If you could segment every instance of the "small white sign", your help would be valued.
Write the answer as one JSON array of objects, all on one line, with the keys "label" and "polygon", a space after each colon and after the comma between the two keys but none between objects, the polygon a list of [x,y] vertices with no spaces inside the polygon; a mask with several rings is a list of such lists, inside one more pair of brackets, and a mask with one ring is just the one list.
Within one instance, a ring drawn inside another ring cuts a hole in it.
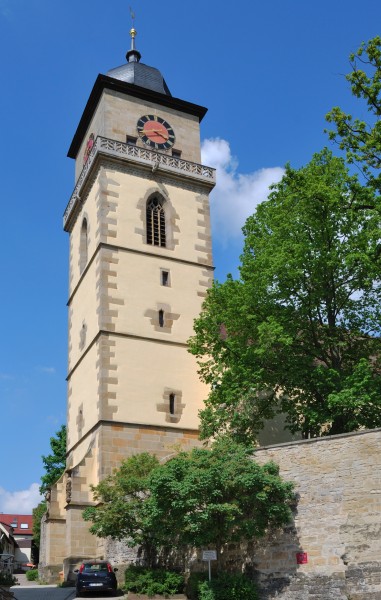
[{"label": "small white sign", "polygon": [[217,554],[216,550],[205,550],[207,551],[203,551],[202,560],[205,561],[217,560]]}]

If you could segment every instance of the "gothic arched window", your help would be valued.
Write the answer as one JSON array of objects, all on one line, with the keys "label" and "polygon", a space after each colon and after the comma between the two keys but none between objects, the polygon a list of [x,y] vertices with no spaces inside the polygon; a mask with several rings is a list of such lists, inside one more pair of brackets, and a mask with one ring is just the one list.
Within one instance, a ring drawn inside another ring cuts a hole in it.
[{"label": "gothic arched window", "polygon": [[80,235],[80,274],[84,271],[88,261],[88,231],[87,220],[85,217],[82,222],[81,230]]},{"label": "gothic arched window", "polygon": [[156,196],[151,198],[147,201],[146,214],[147,244],[164,247],[166,246],[166,233],[165,218],[164,201],[159,197]]}]

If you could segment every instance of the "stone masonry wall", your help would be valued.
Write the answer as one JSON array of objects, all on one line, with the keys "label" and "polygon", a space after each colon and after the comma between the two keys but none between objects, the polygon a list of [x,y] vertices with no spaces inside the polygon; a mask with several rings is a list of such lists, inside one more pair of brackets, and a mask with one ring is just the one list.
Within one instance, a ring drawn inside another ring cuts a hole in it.
[{"label": "stone masonry wall", "polygon": [[[262,588],[261,600],[381,600],[381,429],[358,433],[310,440],[262,448],[257,451],[254,458],[261,464],[271,460],[279,464],[282,477],[295,483],[297,502],[293,523],[283,531],[272,535],[247,550],[246,559]],[[296,553],[304,553],[305,562],[298,565]]]}]

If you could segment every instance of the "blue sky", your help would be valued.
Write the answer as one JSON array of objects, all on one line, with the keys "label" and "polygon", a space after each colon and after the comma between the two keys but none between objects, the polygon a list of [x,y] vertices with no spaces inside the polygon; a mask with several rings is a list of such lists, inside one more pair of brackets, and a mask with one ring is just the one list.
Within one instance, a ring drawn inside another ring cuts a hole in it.
[{"label": "blue sky", "polygon": [[[38,500],[37,487],[42,471],[41,455],[49,452],[49,439],[66,419],[67,316],[66,310],[68,237],[62,230],[62,214],[74,187],[74,164],[65,156],[96,76],[125,62],[130,26],[129,3],[121,0],[55,0],[0,0],[1,120],[0,160],[2,213],[1,294],[2,334],[0,353],[1,444],[0,481],[0,512],[29,512]],[[209,0],[176,1],[130,0],[136,14],[137,44],[144,63],[160,68],[173,95],[209,107],[202,128],[204,162],[218,167],[218,185],[211,198],[216,277],[223,281],[228,271],[235,274],[242,245],[241,227],[258,202],[266,197],[268,183],[279,179],[286,161],[297,167],[309,161],[312,154],[330,143],[324,133],[326,112],[335,105],[366,118],[366,108],[351,97],[344,75],[349,71],[348,56],[363,41],[380,34],[381,10],[380,0],[318,0],[270,0],[266,2]]]}]

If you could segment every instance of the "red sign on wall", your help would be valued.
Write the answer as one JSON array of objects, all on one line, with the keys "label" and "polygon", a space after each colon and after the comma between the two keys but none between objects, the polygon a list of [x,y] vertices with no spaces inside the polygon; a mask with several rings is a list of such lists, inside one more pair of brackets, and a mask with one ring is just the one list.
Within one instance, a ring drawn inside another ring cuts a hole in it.
[{"label": "red sign on wall", "polygon": [[297,564],[304,564],[308,563],[308,556],[306,552],[297,552],[296,555]]}]

